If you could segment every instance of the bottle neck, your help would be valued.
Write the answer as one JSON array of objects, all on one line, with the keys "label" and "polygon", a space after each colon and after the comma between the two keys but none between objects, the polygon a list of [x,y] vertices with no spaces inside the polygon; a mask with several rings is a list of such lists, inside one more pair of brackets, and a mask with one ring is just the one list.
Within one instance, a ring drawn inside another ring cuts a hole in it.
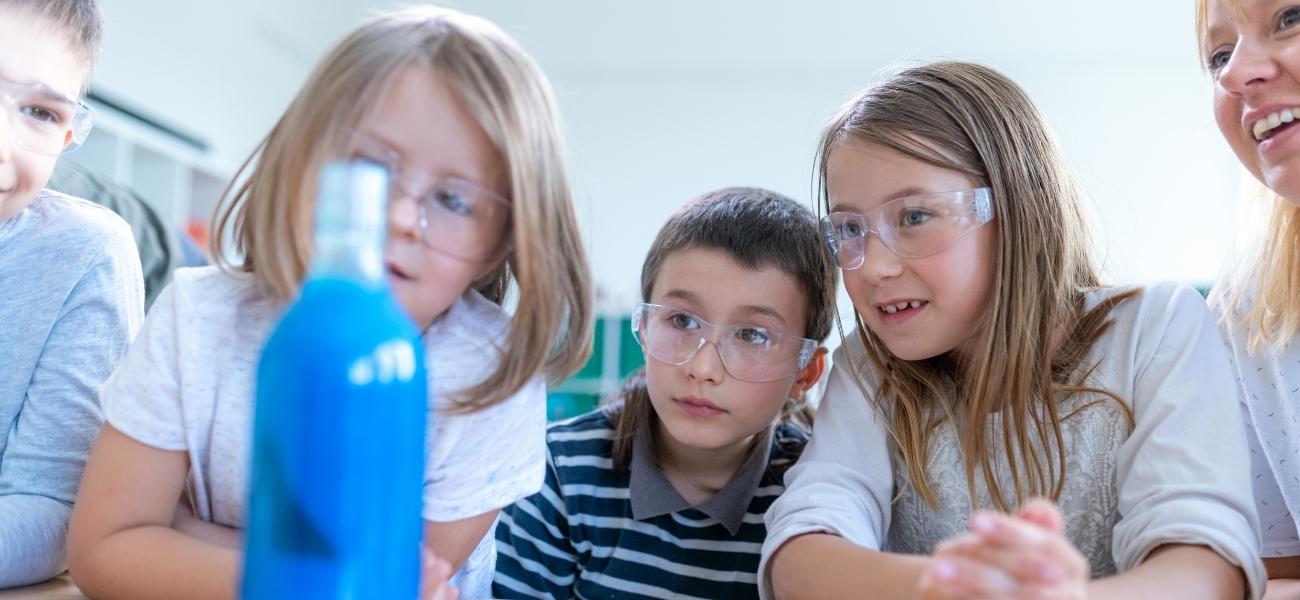
[{"label": "bottle neck", "polygon": [[383,255],[387,232],[388,182],[386,170],[374,163],[354,162],[329,162],[321,172],[316,210],[315,248],[309,278],[339,278],[355,282],[369,288],[377,289],[387,287]]}]

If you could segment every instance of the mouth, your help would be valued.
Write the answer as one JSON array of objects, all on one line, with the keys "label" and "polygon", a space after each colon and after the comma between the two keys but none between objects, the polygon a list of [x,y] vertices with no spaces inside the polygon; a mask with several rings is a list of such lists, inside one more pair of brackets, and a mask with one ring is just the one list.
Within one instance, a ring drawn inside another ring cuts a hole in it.
[{"label": "mouth", "polygon": [[875,308],[883,315],[913,314],[928,305],[928,301],[913,299],[908,300],[895,300],[885,303],[876,304]]},{"label": "mouth", "polygon": [[1290,128],[1300,123],[1300,107],[1296,107],[1273,112],[1256,120],[1252,125],[1252,133],[1256,143],[1261,143]]},{"label": "mouth", "polygon": [[394,264],[388,262],[387,266],[387,270],[390,277],[398,281],[410,281],[413,277]]},{"label": "mouth", "polygon": [[727,411],[704,398],[692,396],[675,397],[673,400],[684,412],[693,416],[707,417],[714,416],[726,413]]}]

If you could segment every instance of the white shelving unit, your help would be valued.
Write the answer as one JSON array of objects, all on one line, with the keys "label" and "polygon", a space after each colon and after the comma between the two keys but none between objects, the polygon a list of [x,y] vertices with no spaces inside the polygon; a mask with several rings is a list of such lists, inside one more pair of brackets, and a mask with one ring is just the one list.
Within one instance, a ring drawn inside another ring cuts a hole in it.
[{"label": "white shelving unit", "polygon": [[206,232],[210,227],[213,212],[224,188],[235,170],[231,165],[183,138],[91,98],[87,102],[95,111],[94,126],[85,143],[79,148],[61,158],[111,178],[135,191],[155,208],[167,221],[183,231],[190,231],[196,226]]}]

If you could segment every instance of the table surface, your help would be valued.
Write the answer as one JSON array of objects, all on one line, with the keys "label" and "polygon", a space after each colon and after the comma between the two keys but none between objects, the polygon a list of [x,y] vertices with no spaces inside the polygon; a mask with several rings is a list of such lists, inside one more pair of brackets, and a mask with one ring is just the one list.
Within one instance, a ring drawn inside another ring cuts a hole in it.
[{"label": "table surface", "polygon": [[26,587],[4,590],[0,590],[0,600],[86,600],[85,596],[80,592],[72,582],[68,573],[63,574],[49,581]]}]

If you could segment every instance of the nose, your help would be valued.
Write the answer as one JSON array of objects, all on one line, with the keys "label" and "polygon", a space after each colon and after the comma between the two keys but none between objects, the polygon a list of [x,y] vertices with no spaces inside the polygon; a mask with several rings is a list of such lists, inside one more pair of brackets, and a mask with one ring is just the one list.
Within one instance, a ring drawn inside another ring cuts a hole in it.
[{"label": "nose", "polygon": [[864,254],[863,263],[859,269],[861,276],[871,283],[876,283],[899,275],[902,270],[902,261],[892,250],[885,245],[878,235],[873,234],[868,237],[864,245]]},{"label": "nose", "polygon": [[412,240],[419,240],[422,234],[420,220],[418,201],[409,193],[404,190],[403,186],[393,185],[389,203],[389,232],[391,237]]},{"label": "nose", "polygon": [[1218,76],[1218,84],[1233,95],[1246,95],[1261,85],[1278,77],[1280,73],[1280,67],[1267,47],[1248,38],[1242,38],[1232,52],[1227,64],[1223,66]]},{"label": "nose", "polygon": [[691,380],[704,381],[716,384],[722,381],[724,370],[721,360],[720,349],[716,343],[706,339],[699,349],[695,353],[683,366],[685,375]]}]

